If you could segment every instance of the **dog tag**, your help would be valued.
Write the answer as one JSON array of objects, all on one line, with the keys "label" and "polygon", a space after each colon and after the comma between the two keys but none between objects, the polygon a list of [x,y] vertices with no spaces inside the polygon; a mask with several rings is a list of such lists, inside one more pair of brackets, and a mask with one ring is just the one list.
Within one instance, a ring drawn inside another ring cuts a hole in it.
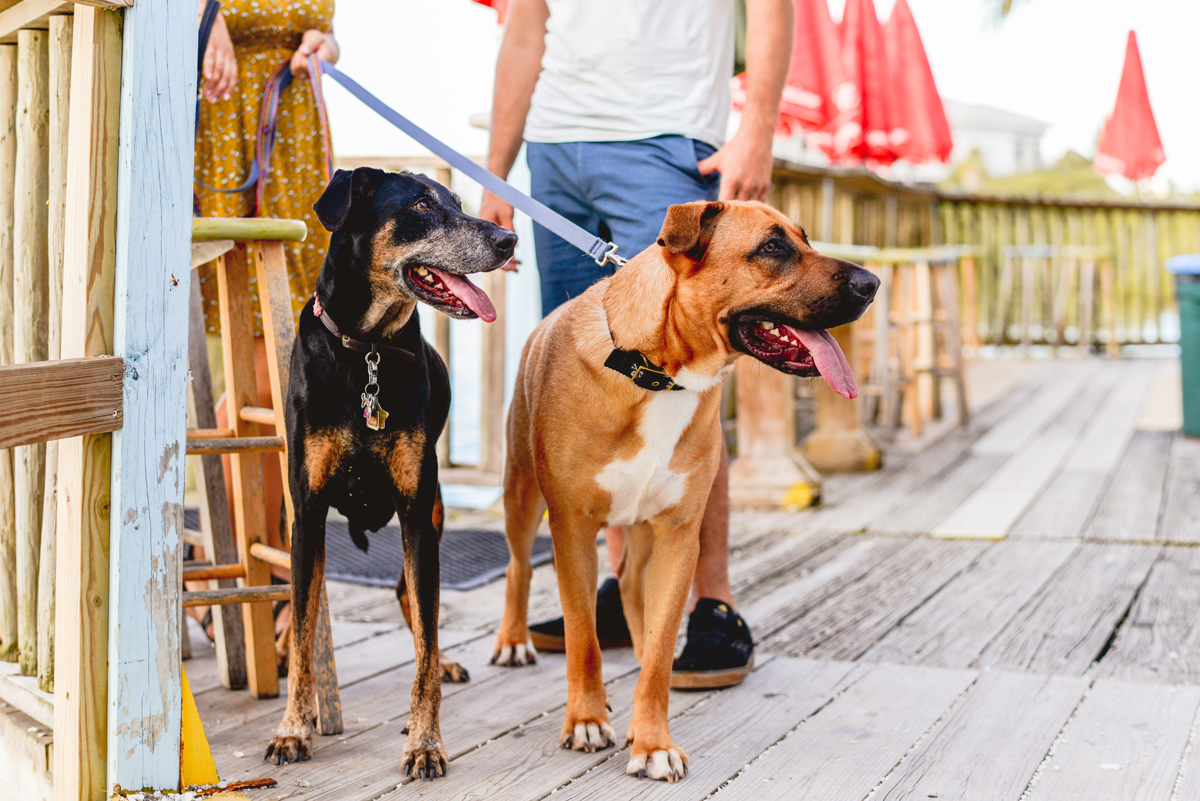
[{"label": "dog tag", "polygon": [[376,404],[373,405],[375,409],[374,414],[369,414],[366,419],[368,428],[376,431],[380,431],[384,429],[386,419],[389,414]]}]

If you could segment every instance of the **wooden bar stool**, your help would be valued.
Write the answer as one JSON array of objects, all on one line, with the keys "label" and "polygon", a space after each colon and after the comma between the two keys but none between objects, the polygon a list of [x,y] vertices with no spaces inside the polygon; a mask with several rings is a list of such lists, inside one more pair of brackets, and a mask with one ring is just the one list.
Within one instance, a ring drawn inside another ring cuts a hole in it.
[{"label": "wooden bar stool", "polygon": [[[220,311],[228,428],[217,429],[197,275],[193,272],[189,358],[192,375],[191,396],[195,427],[188,428],[187,455],[202,455],[197,474],[201,488],[201,532],[188,533],[190,540],[204,545],[211,563],[185,566],[184,580],[210,580],[210,589],[183,593],[183,607],[212,605],[222,681],[228,688],[247,684],[254,697],[276,697],[279,693],[273,617],[270,602],[291,599],[291,585],[271,585],[271,565],[290,567],[290,554],[267,545],[267,520],[263,502],[263,458],[273,453],[281,465],[287,541],[293,526],[294,510],[287,484],[287,449],[284,405],[295,332],[283,242],[304,240],[307,232],[303,221],[203,218],[193,220],[193,265],[215,261]],[[322,591],[315,655],[319,734],[341,733],[342,723],[326,591]],[[249,275],[249,262],[253,260],[263,318],[272,404],[270,408],[257,406]],[[235,538],[230,522],[220,454],[231,455]],[[241,619],[223,613],[224,605],[242,604]],[[274,436],[261,435],[260,425],[274,426]]]}]

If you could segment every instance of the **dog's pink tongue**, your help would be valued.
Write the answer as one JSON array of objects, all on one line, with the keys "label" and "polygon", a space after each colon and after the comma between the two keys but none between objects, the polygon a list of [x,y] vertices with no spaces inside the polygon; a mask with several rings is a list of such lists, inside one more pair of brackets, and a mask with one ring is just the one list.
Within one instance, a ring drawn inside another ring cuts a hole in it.
[{"label": "dog's pink tongue", "polygon": [[450,273],[431,267],[427,268],[442,280],[446,287],[483,321],[488,322],[494,322],[497,318],[497,313],[490,299],[486,293],[463,276]]},{"label": "dog's pink tongue", "polygon": [[857,398],[858,389],[850,366],[840,347],[832,336],[826,330],[808,331],[792,329],[802,344],[812,355],[815,366],[832,389],[840,395],[848,399]]}]

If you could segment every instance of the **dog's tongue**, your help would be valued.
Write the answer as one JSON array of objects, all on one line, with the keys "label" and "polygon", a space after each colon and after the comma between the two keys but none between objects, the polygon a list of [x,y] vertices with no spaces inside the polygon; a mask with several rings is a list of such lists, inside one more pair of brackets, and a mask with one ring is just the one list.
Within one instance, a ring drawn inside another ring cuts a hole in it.
[{"label": "dog's tongue", "polygon": [[431,267],[427,268],[442,280],[447,288],[484,322],[494,322],[497,318],[497,313],[490,299],[486,293],[463,276],[450,273]]},{"label": "dog's tongue", "polygon": [[848,399],[856,398],[859,392],[850,365],[836,341],[828,331],[822,330],[811,331],[791,329],[804,347],[809,351],[817,369],[832,389],[840,395]]}]

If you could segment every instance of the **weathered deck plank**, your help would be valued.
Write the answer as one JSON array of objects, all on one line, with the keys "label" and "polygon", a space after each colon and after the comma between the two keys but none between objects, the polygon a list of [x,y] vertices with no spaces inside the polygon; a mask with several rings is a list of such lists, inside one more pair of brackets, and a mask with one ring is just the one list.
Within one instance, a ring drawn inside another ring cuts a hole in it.
[{"label": "weathered deck plank", "polygon": [[972,454],[1012,455],[1018,453],[1070,405],[1086,382],[1094,377],[1101,369],[1100,363],[1093,361],[1065,362],[1053,380],[1043,381],[1036,391],[1011,413],[981,436],[972,447]]},{"label": "weathered deck plank", "polygon": [[1158,540],[1173,543],[1200,543],[1200,439],[1186,437],[1176,434],[1173,440],[1169,462],[1167,487],[1162,519],[1157,535]]},{"label": "weathered deck plank", "polygon": [[834,659],[857,659],[909,613],[965,569],[989,547],[983,542],[941,542],[924,538],[910,541],[881,568],[835,593],[776,633],[765,643],[768,648],[785,648],[790,655]]},{"label": "weathered deck plank", "polygon": [[913,492],[908,493],[893,506],[870,523],[867,530],[873,534],[921,534],[929,531],[973,494],[999,470],[1007,458],[999,455],[968,455],[960,461],[947,466],[944,471]]},{"label": "weathered deck plank", "polygon": [[738,773],[741,768],[803,720],[830,702],[844,686],[865,670],[852,664],[776,658],[748,678],[741,698],[729,693],[720,693],[671,722],[672,736],[689,755],[689,775],[678,784],[636,780],[624,774],[629,753],[616,753],[604,763],[555,793],[555,801],[620,801],[624,799],[670,799],[674,801],[700,801]]},{"label": "weathered deck plank", "polygon": [[1119,679],[1149,682],[1178,681],[1200,682],[1200,549],[1183,546],[1164,546],[1129,614],[1099,666],[1099,675]]},{"label": "weathered deck plank", "polygon": [[715,794],[716,801],[790,801],[794,799],[862,799],[894,767],[979,675],[977,671],[878,665],[753,763]]},{"label": "weathered deck plank", "polygon": [[1083,674],[1099,656],[1145,580],[1161,549],[1154,546],[1085,543],[1037,594],[988,645],[976,661],[978,665],[1037,673]]},{"label": "weathered deck plank", "polygon": [[1152,542],[1158,538],[1158,523],[1165,493],[1166,476],[1172,433],[1139,431],[1135,433],[1091,521],[1084,532],[1085,539],[1115,541]]},{"label": "weathered deck plank", "polygon": [[862,656],[867,660],[954,667],[969,667],[989,643],[1067,560],[1079,546],[1066,542],[1042,542],[1010,541],[997,543],[891,631]]},{"label": "weathered deck plank", "polygon": [[1101,679],[1093,687],[1066,729],[1047,770],[1042,773],[1029,796],[1030,800],[1077,798],[1093,801],[1142,801],[1171,798],[1197,709],[1200,705],[1200,687],[1188,687],[1138,684]]},{"label": "weathered deck plank", "polygon": [[1017,801],[1062,727],[1087,689],[1087,682],[1080,677],[1046,677],[1004,672],[984,673],[960,703],[923,739],[916,749],[887,776],[873,798],[882,801],[905,801],[928,798]]}]

